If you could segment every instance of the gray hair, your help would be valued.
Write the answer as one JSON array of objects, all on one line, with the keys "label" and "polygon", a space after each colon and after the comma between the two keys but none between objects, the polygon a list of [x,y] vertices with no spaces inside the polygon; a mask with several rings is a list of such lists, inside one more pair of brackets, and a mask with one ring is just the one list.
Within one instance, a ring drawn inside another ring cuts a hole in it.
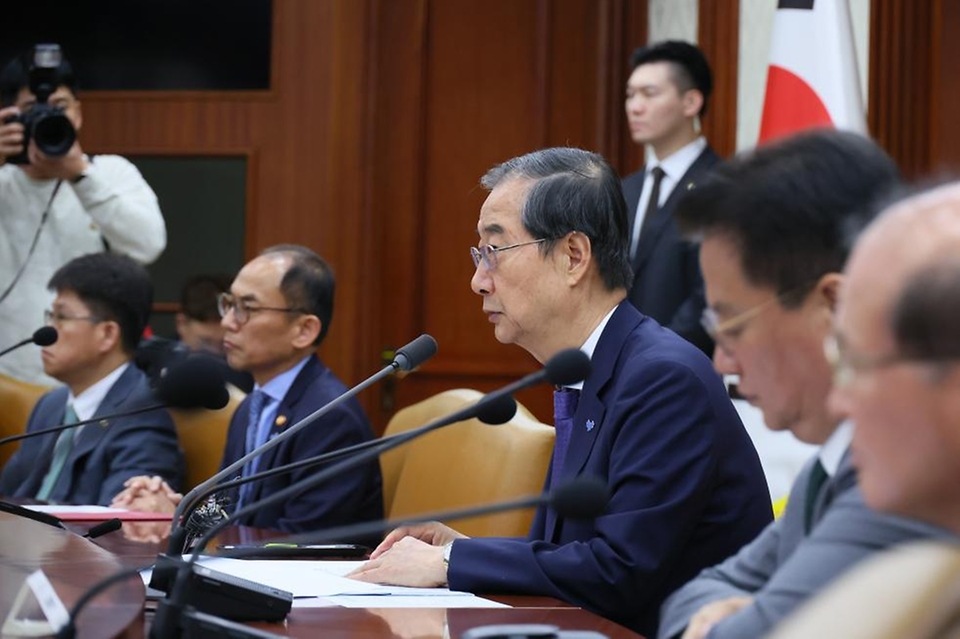
[{"label": "gray hair", "polygon": [[540,247],[542,254],[549,254],[557,240],[574,231],[582,233],[588,238],[604,284],[610,290],[629,289],[634,277],[628,257],[628,224],[625,204],[618,176],[600,155],[577,148],[549,148],[513,158],[489,170],[481,179],[481,186],[491,191],[503,182],[515,179],[534,180],[521,213],[521,221],[525,229],[536,239],[547,239]]}]

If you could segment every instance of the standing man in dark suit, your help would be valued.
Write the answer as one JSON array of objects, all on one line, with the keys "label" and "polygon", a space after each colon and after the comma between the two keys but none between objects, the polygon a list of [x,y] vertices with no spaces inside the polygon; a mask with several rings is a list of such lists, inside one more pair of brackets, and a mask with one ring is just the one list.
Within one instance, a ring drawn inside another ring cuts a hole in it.
[{"label": "standing man in dark suit", "polygon": [[633,142],[646,146],[647,162],[642,169],[626,177],[622,183],[630,225],[630,259],[635,278],[628,298],[639,310],[691,342],[709,355],[712,351],[712,341],[700,325],[700,316],[704,308],[703,283],[699,267],[697,245],[682,238],[673,217],[677,201],[700,181],[720,159],[699,132],[699,119],[706,110],[712,87],[711,71],[703,53],[696,46],[680,41],[665,41],[635,50],[631,60],[632,72],[627,83],[625,109]]},{"label": "standing man in dark suit", "polygon": [[[332,271],[321,257],[303,246],[283,245],[269,248],[243,267],[230,287],[230,292],[220,296],[219,302],[225,334],[224,347],[230,367],[251,373],[256,384],[253,391],[238,408],[229,427],[222,468],[228,465],[348,390],[315,354],[315,350],[327,333],[333,313],[335,280]],[[260,510],[239,524],[297,532],[383,518],[380,466],[375,460],[282,504]],[[245,466],[244,475],[297,461],[372,439],[373,433],[358,402],[354,398],[332,410],[292,438]],[[143,509],[172,511],[181,498],[155,479],[141,478],[132,482],[117,503]],[[241,486],[238,504],[245,505],[290,486],[316,471],[310,467]]]},{"label": "standing man in dark suit", "polygon": [[352,576],[369,581],[421,586],[448,584],[451,589],[483,593],[513,593],[556,597],[591,610],[651,637],[656,630],[659,604],[670,592],[711,562],[730,555],[755,536],[771,519],[771,506],[759,460],[719,378],[703,353],[624,302],[632,275],[627,258],[626,212],[618,178],[601,156],[577,149],[547,149],[510,160],[488,172],[481,182],[490,193],[481,210],[478,226],[480,245],[471,249],[476,270],[471,282],[500,342],[518,344],[543,363],[564,348],[580,348],[591,356],[592,372],[583,383],[555,392],[556,443],[552,468],[545,481],[548,488],[583,474],[604,479],[613,494],[607,514],[586,522],[559,517],[551,508],[539,508],[528,538],[470,539],[438,522],[394,530]]},{"label": "standing man in dark suit", "polygon": [[[148,319],[152,302],[152,285],[145,269],[129,258],[106,252],[77,257],[58,269],[48,286],[56,295],[51,309],[45,312],[47,324],[57,327],[58,340],[41,351],[44,372],[65,384],[41,396],[28,421],[27,432],[131,410],[155,404],[145,375],[131,363],[132,356]],[[183,462],[172,420],[164,408],[80,427],[25,440],[6,465],[0,478],[0,493],[8,496],[74,504],[109,504],[128,478],[146,473],[158,475],[174,486],[179,485]]]}]

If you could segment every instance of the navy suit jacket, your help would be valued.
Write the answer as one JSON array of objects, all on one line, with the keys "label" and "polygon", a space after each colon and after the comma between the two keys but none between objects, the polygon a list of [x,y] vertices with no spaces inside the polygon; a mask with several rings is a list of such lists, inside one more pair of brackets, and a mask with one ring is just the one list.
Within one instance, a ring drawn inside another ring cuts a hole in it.
[{"label": "navy suit jacket", "polygon": [[458,540],[453,543],[448,571],[449,588],[482,593],[509,593],[552,596],[583,607],[649,636],[656,635],[659,605],[674,590],[705,568],[732,554],[755,537],[772,519],[770,498],[757,454],[709,360],[692,345],[622,302],[606,325],[592,358],[592,373],[584,383],[562,472],[563,480],[578,475],[593,475],[606,481],[612,494],[608,512],[594,520],[580,521],[558,518],[551,509],[539,508],[528,539],[491,538]]},{"label": "navy suit jacket", "polygon": [[[700,324],[701,315],[705,305],[704,287],[699,262],[699,248],[697,244],[684,240],[673,216],[678,202],[686,192],[696,186],[720,160],[709,145],[688,169],[662,206],[658,209],[642,231],[633,261],[634,282],[628,296],[629,300],[641,311],[686,339],[708,354],[712,354],[713,343]],[[636,218],[636,213],[646,173],[645,168],[622,179],[622,188],[627,207],[631,238]]]},{"label": "navy suit jacket", "polygon": [[[108,505],[130,477],[159,475],[175,488],[180,486],[184,465],[173,422],[167,410],[158,409],[140,414],[85,425],[76,437],[64,467],[50,495],[50,501],[59,503]],[[12,497],[33,498],[39,489],[51,463],[53,451],[59,432],[23,440],[20,448],[7,463],[0,478],[0,493]],[[147,377],[131,363],[109,390],[93,416],[103,416],[156,404],[157,400],[150,390]],[[64,386],[49,391],[40,398],[28,421],[27,432],[63,424],[69,390]]]},{"label": "navy suit jacket", "polygon": [[[239,523],[258,527],[277,529],[289,532],[301,532],[383,518],[383,509],[380,468],[377,461],[373,460],[338,477],[336,481],[316,487],[285,503],[261,509]],[[372,439],[372,430],[358,402],[352,398],[338,406],[288,440],[261,456],[258,467],[260,471],[312,457]],[[300,372],[279,406],[270,433],[271,437],[290,427],[347,391],[347,387],[313,355]],[[240,405],[231,420],[221,469],[244,455],[249,412],[247,398]],[[250,495],[251,502],[279,491],[315,473],[317,468],[304,468],[255,482]]]}]

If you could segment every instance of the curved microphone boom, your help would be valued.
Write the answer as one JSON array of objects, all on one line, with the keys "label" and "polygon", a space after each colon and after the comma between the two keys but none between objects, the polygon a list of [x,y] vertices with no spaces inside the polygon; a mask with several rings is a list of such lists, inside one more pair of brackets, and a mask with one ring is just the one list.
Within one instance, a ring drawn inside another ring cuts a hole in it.
[{"label": "curved microphone boom", "polygon": [[[439,511],[416,516],[346,525],[327,530],[299,534],[270,540],[270,544],[320,544],[346,538],[369,535],[403,526],[432,521],[448,521],[492,514],[518,509],[545,505],[553,509],[560,517],[574,519],[593,519],[605,513],[610,499],[609,489],[605,482],[592,476],[582,474],[547,492],[493,504],[446,511]],[[251,547],[240,547],[229,550],[222,550],[217,553],[222,556],[238,558],[262,553],[262,549]]]},{"label": "curved microphone boom", "polygon": [[52,326],[43,326],[35,331],[32,336],[0,351],[0,357],[23,346],[30,344],[34,344],[40,346],[49,346],[56,342],[58,338],[57,330]]},{"label": "curved microphone boom", "polygon": [[155,394],[160,401],[154,404],[112,414],[98,416],[85,420],[32,431],[0,439],[0,445],[95,423],[107,428],[111,420],[166,408],[180,408],[184,409],[203,408],[216,410],[224,407],[229,399],[222,371],[208,356],[191,356],[172,367],[161,381]]},{"label": "curved microphone boom", "polygon": [[184,526],[186,522],[184,514],[194,509],[199,502],[198,496],[226,478],[231,478],[240,472],[247,462],[281,444],[334,408],[351,398],[377,381],[399,370],[409,371],[417,367],[437,353],[437,344],[433,337],[427,334],[423,334],[398,350],[393,360],[376,373],[331,401],[286,430],[237,460],[195,487],[182,498],[173,515],[173,526],[168,541],[167,553],[179,555],[185,546],[187,532]]},{"label": "curved microphone boom", "polygon": [[[233,513],[231,517],[222,520],[203,536],[198,545],[200,549],[215,532],[261,508],[294,498],[301,493],[334,478],[338,475],[378,457],[385,452],[438,428],[476,417],[482,413],[495,415],[510,412],[504,421],[509,420],[515,411],[515,402],[512,398],[514,391],[547,381],[553,384],[568,384],[580,381],[590,374],[590,358],[579,349],[566,349],[554,355],[542,369],[484,396],[476,403],[417,429],[401,433],[389,440],[381,440],[378,446],[373,446],[259,501],[247,505]],[[197,502],[196,495],[210,487],[212,480],[208,480],[187,495]],[[187,501],[185,497],[174,516],[174,522],[192,507],[180,508]],[[182,549],[183,539],[174,540],[171,532],[171,543],[176,541]],[[275,442],[288,434],[289,430],[267,444]],[[508,400],[512,406],[508,407],[504,405]]]},{"label": "curved microphone boom", "polygon": [[[294,471],[304,467],[316,466],[332,462],[344,457],[371,449],[399,445],[424,433],[460,421],[474,417],[487,425],[501,425],[512,419],[516,413],[517,405],[513,397],[508,395],[498,397],[486,402],[481,400],[471,406],[475,414],[465,418],[455,414],[417,428],[383,438],[366,441],[319,455],[255,473],[213,486],[199,493],[195,501],[201,503],[212,494],[244,484],[261,480],[276,475]],[[191,511],[187,510],[184,515],[187,520],[191,517]],[[378,454],[384,452],[378,449]],[[399,439],[403,440],[395,443]]]},{"label": "curved microphone boom", "polygon": [[441,427],[476,417],[482,412],[489,411],[493,414],[500,414],[504,409],[503,403],[508,399],[516,407],[511,395],[517,390],[546,381],[556,384],[568,384],[580,381],[590,374],[590,358],[578,349],[566,349],[553,356],[542,369],[504,387],[487,394],[474,404],[463,408],[447,416],[414,430],[401,433],[387,441],[381,441],[379,446],[371,447],[296,483],[237,510],[229,517],[221,520],[202,536],[197,545],[196,554],[218,532],[227,526],[260,509],[292,499],[305,491],[334,479],[340,474],[378,457],[385,452]]}]

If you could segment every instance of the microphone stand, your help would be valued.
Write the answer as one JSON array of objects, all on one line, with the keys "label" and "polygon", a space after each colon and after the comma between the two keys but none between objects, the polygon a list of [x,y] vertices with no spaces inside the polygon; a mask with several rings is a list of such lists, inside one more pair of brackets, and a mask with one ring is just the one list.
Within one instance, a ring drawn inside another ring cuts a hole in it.
[{"label": "microphone stand", "polygon": [[[486,402],[482,399],[460,411],[417,428],[383,438],[366,441],[309,458],[235,479],[209,488],[198,494],[195,501],[200,503],[215,493],[276,475],[291,472],[301,468],[317,466],[335,461],[343,457],[377,448],[377,455],[403,443],[444,426],[475,417],[489,425],[498,425],[506,422],[516,413],[516,403],[509,394]],[[185,516],[188,520],[193,511],[188,511]],[[344,466],[344,471],[353,466]]]},{"label": "microphone stand", "polygon": [[107,427],[109,420],[131,416],[160,409],[168,408],[168,404],[159,403],[111,415],[92,418],[76,422],[23,433],[16,435],[0,438],[0,446],[8,443],[52,433],[60,432],[69,429],[96,423],[100,423],[103,428]]},{"label": "microphone stand", "polygon": [[[581,475],[573,478],[561,485],[546,492],[480,506],[473,506],[381,521],[350,524],[327,530],[303,533],[269,540],[271,544],[323,544],[345,536],[366,535],[389,529],[426,522],[455,520],[500,513],[512,510],[548,505],[558,511],[558,515],[573,519],[592,519],[604,513],[610,500],[609,490],[605,482],[598,478],[588,475]],[[242,547],[218,551],[219,556],[238,558],[261,555],[262,551],[257,548]]]},{"label": "microphone stand", "polygon": [[[324,540],[357,531],[361,534],[368,534],[384,528],[441,519],[446,521],[548,504],[565,517],[587,519],[599,516],[604,512],[609,501],[609,492],[605,483],[600,479],[588,476],[580,476],[549,492],[515,499],[510,501],[387,521],[365,522],[345,526],[331,530],[288,537],[280,541],[284,543],[320,543]],[[119,582],[138,574],[150,565],[115,573],[96,584],[83,594],[71,610],[69,622],[56,637],[65,639],[75,637],[75,619],[82,609],[99,593]],[[168,604],[159,606],[151,631],[153,637],[179,637],[179,618],[174,618],[174,614],[179,612],[174,605]],[[244,557],[251,551],[237,550],[219,553],[227,557]],[[184,566],[192,565],[200,553],[194,552]]]},{"label": "microphone stand", "polygon": [[[186,583],[201,552],[210,540],[224,528],[259,510],[294,498],[301,493],[340,475],[344,472],[378,457],[382,453],[397,447],[432,430],[473,417],[480,411],[488,409],[497,413],[496,404],[503,402],[505,396],[501,393],[493,393],[473,404],[416,430],[401,433],[387,441],[381,441],[379,446],[369,448],[269,496],[239,508],[230,518],[222,519],[213,526],[198,540],[189,559],[178,564],[175,575],[168,589],[168,595],[158,606],[150,636],[157,637],[176,636],[185,603]],[[169,556],[161,560],[169,566]],[[158,581],[164,580],[162,575]]]},{"label": "microphone stand", "polygon": [[[185,547],[187,534],[184,515],[194,509],[199,502],[198,496],[226,478],[236,476],[248,461],[278,446],[332,410],[383,378],[399,370],[410,370],[431,357],[436,351],[436,342],[430,335],[423,334],[399,350],[395,359],[376,373],[312,413],[296,424],[237,460],[194,488],[186,494],[176,508],[172,518],[173,524],[168,543],[167,554],[179,554]],[[157,560],[164,561],[165,555],[161,553]]]}]

